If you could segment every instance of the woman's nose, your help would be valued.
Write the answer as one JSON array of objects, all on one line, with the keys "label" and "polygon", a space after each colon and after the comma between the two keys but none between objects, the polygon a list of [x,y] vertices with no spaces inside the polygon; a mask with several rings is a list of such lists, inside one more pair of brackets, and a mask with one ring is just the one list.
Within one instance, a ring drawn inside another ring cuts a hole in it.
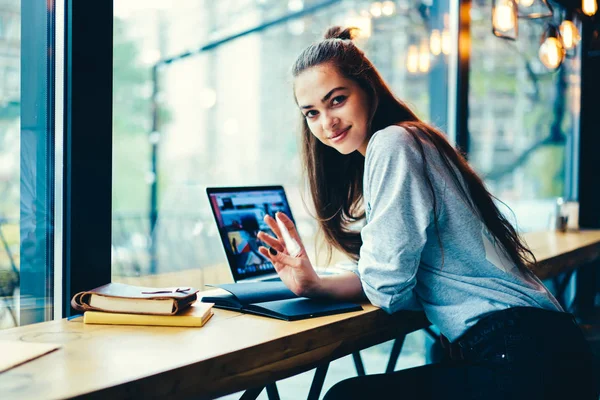
[{"label": "woman's nose", "polygon": [[330,130],[336,128],[339,123],[339,118],[330,115],[326,115],[323,119],[323,129],[326,130]]}]

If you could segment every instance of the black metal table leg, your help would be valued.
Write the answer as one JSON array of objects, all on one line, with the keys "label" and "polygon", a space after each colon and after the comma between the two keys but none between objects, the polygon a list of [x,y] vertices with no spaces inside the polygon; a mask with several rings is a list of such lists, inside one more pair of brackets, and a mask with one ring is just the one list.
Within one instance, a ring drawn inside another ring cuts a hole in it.
[{"label": "black metal table leg", "polygon": [[329,366],[329,362],[325,364],[320,366],[316,368],[315,374],[309,392],[308,396],[308,400],[318,400],[323,386],[326,375]]},{"label": "black metal table leg", "polygon": [[396,339],[395,339],[386,370],[386,373],[390,373],[394,371],[399,356],[405,339],[405,335],[404,335],[400,337]]},{"label": "black metal table leg", "polygon": [[[308,400],[318,400],[321,392],[329,365],[329,362],[316,368],[314,377],[308,395]],[[401,351],[405,339],[405,335],[395,339],[386,370],[386,373],[393,372]],[[363,376],[366,374],[363,362],[359,351],[352,353],[352,355],[358,376]],[[247,389],[240,399],[241,400],[255,400],[265,387]],[[276,383],[272,383],[266,386],[269,400],[278,400],[280,399],[276,385]]]},{"label": "black metal table leg", "polygon": [[[240,400],[255,400],[260,394],[265,387],[259,387],[257,388],[247,389],[240,398]],[[280,400],[280,398],[277,387],[275,382],[266,385],[267,395],[269,400]]]},{"label": "black metal table leg", "polygon": [[254,388],[248,389],[244,392],[240,398],[240,400],[254,400],[257,398],[264,388],[265,387],[257,387],[259,388]]},{"label": "black metal table leg", "polygon": [[363,362],[359,351],[352,353],[352,355],[358,376],[365,376],[365,370]]},{"label": "black metal table leg", "polygon": [[280,398],[277,387],[275,382],[272,383],[267,385],[266,387],[268,398],[270,400],[280,400]]}]

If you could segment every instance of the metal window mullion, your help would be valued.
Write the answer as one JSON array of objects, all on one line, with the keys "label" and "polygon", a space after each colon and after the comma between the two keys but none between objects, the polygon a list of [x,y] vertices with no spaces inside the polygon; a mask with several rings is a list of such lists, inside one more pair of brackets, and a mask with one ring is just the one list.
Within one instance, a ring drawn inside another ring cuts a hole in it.
[{"label": "metal window mullion", "polygon": [[60,319],[63,315],[63,298],[62,291],[64,270],[63,259],[63,172],[64,106],[64,70],[65,0],[55,0],[54,5],[54,50],[54,121],[54,236],[54,297],[54,319]]}]

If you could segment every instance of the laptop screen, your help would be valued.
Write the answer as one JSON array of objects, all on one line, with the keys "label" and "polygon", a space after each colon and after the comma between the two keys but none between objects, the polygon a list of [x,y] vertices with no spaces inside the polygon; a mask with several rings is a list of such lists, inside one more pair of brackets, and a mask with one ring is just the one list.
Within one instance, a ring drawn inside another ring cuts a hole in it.
[{"label": "laptop screen", "polygon": [[291,212],[284,190],[282,186],[262,187],[206,188],[211,206],[225,250],[232,273],[235,281],[271,274],[276,272],[271,262],[258,251],[259,246],[264,245],[256,236],[259,231],[263,231],[271,235],[275,236],[263,219],[268,214],[274,217],[276,212],[283,212],[293,220]]}]

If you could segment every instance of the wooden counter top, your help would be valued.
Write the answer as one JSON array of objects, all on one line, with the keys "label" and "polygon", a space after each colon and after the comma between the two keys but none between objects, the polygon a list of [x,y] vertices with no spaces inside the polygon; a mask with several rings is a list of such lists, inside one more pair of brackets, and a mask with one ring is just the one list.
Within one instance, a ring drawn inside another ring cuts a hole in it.
[{"label": "wooden counter top", "polygon": [[0,331],[0,340],[62,343],[63,347],[59,350],[0,374],[0,399],[28,399],[69,398],[83,395],[87,398],[111,399],[194,396],[210,398],[279,380],[313,368],[325,360],[333,359],[419,329],[429,325],[422,313],[404,312],[390,316],[366,303],[363,311],[291,322],[249,315],[218,309],[204,327],[196,328],[86,325],[81,319],[53,321]]},{"label": "wooden counter top", "polygon": [[600,259],[600,230],[587,230],[589,231],[571,232],[564,233],[551,231],[526,233],[523,237],[536,257],[538,264],[534,271],[540,279],[547,279],[572,269],[578,266]]},{"label": "wooden counter top", "polygon": [[[201,398],[210,398],[265,384],[311,369],[324,362],[425,327],[428,323],[422,313],[402,312],[390,315],[366,303],[362,311],[292,322],[288,322],[216,309],[213,317],[203,328],[187,328],[85,325],[78,319],[53,321],[0,331],[0,340],[18,340],[28,342],[50,342],[64,344],[59,350],[0,374],[0,399],[32,399],[84,397],[105,399],[195,396]],[[546,232],[525,234],[525,238],[540,262],[536,272],[542,279],[600,258],[600,230],[575,233]]]}]

